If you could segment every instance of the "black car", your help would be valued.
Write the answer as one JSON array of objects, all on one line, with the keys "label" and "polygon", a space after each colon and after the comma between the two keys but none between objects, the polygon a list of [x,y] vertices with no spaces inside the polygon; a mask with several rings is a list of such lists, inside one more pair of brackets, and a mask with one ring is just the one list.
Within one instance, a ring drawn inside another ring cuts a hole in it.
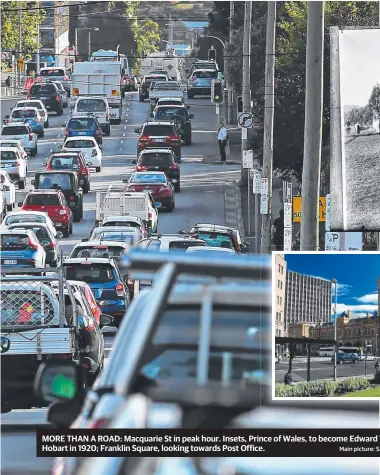
[{"label": "black car", "polygon": [[174,186],[175,192],[180,192],[180,168],[175,155],[171,149],[146,149],[141,152],[137,160],[133,160],[132,163],[136,165],[136,172],[145,171],[160,171],[165,173]]},{"label": "black car", "polygon": [[173,121],[176,125],[178,131],[182,139],[187,145],[191,144],[192,138],[192,128],[191,121],[194,117],[194,115],[189,113],[186,106],[175,106],[165,105],[163,106],[156,106],[156,107],[151,115],[154,121]]},{"label": "black car", "polygon": [[48,111],[55,111],[59,116],[63,114],[63,102],[62,97],[56,84],[52,82],[36,82],[31,88],[27,96],[27,100],[32,100],[34,99],[42,101]]},{"label": "black car", "polygon": [[69,207],[71,208],[73,215],[74,222],[79,222],[83,217],[83,196],[79,191],[79,184],[77,174],[76,172],[68,171],[47,171],[43,172],[36,172],[34,180],[30,183],[37,189],[60,189],[64,195]]}]

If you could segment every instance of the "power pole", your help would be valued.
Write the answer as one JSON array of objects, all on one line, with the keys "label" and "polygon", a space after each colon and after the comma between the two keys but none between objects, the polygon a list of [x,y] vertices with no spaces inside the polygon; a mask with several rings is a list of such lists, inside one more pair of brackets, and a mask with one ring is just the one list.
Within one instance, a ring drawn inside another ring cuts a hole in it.
[{"label": "power pole", "polygon": [[306,85],[305,108],[304,151],[302,182],[301,236],[300,251],[314,251],[319,249],[319,196],[321,159],[322,125],[323,87],[323,58],[324,36],[324,1],[319,1],[308,2],[307,39],[306,62]]},{"label": "power pole", "polygon": [[[227,100],[228,105],[227,116],[227,124],[231,124],[235,122],[235,118],[233,118],[234,102],[234,96],[232,86],[231,78],[231,74],[229,72],[227,76],[228,102]],[[232,24],[232,18],[234,14],[234,1],[230,0],[230,5],[229,28],[229,44],[231,47],[233,35]],[[227,64],[229,68],[232,59],[228,58]]]},{"label": "power pole", "polygon": [[40,21],[38,18],[37,31],[37,43],[36,62],[36,75],[39,75],[40,73]]},{"label": "power pole", "polygon": [[276,6],[276,1],[268,1],[268,8],[267,19],[266,42],[265,81],[265,97],[264,120],[263,160],[262,178],[268,179],[268,192],[266,209],[267,213],[262,213],[261,240],[261,252],[269,254],[271,250],[271,233],[272,199],[273,152],[273,139],[274,117],[274,93],[275,59]]},{"label": "power pole", "polygon": [[[22,58],[22,9],[23,3],[19,1],[19,8],[18,12],[19,20],[19,24],[18,37],[19,35],[18,42],[18,58]],[[17,66],[18,72],[18,86],[21,86],[21,70],[22,69]],[[16,80],[16,69],[15,71],[15,82]]]},{"label": "power pole", "polygon": [[[250,112],[250,66],[251,44],[251,28],[252,6],[252,1],[246,0],[245,3],[244,26],[243,39],[243,68],[242,91],[243,112]],[[241,182],[243,186],[248,182],[249,170],[242,167],[241,170]],[[243,151],[247,149],[248,142],[247,135],[243,135],[243,134],[247,134],[247,129],[242,129],[242,154],[243,156]]]}]

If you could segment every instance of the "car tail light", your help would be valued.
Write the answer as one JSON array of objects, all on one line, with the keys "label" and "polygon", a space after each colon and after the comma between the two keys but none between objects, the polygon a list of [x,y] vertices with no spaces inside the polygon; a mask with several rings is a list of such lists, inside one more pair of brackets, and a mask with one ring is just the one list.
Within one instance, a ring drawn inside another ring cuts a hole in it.
[{"label": "car tail light", "polygon": [[178,165],[174,164],[173,164],[169,166],[169,169],[178,169],[179,168]]},{"label": "car tail light", "polygon": [[30,100],[30,96],[28,96],[27,95],[26,100]]},{"label": "car tail light", "polygon": [[136,168],[137,171],[146,170],[147,170],[147,167],[146,167],[142,165],[137,165]]},{"label": "car tail light", "polygon": [[97,156],[97,152],[95,148],[92,152],[92,155],[91,156],[93,157]]},{"label": "car tail light", "polygon": [[18,161],[16,161],[14,165],[15,167],[16,165],[16,167],[20,165],[20,162]]},{"label": "car tail light", "polygon": [[74,201],[75,200],[75,196],[74,195],[70,195],[69,198],[69,200]]},{"label": "car tail light", "polygon": [[31,132],[29,135],[29,139],[30,141],[33,140],[33,135]]},{"label": "car tail light", "polygon": [[42,81],[42,77],[38,77],[37,80],[37,82],[41,82]]},{"label": "car tail light", "polygon": [[140,137],[139,140],[142,141],[147,141],[149,138],[149,136],[146,136],[144,135]]},{"label": "car tail light", "polygon": [[45,112],[46,111],[41,111],[40,114],[43,118],[46,114],[45,113]]},{"label": "car tail light", "polygon": [[178,142],[179,140],[180,139],[176,136],[169,136],[169,140],[173,142]]},{"label": "car tail light", "polygon": [[190,81],[194,82],[195,80],[196,82],[196,77],[192,76],[190,79]]},{"label": "car tail light", "polygon": [[70,79],[66,76],[64,76],[63,79],[64,80],[66,81]]},{"label": "car tail light", "polygon": [[136,191],[136,187],[132,185],[127,185],[127,190],[130,191]]},{"label": "car tail light", "polygon": [[38,249],[38,245],[33,239],[29,239],[28,247],[31,249],[37,250]]},{"label": "car tail light", "polygon": [[68,213],[67,212],[66,210],[60,210],[59,213],[60,215],[64,215]]},{"label": "car tail light", "polygon": [[87,168],[85,167],[83,167],[81,168],[79,173],[83,175],[83,174],[87,174]]},{"label": "car tail light", "polygon": [[152,219],[152,213],[150,212],[148,212],[148,221]]},{"label": "car tail light", "polygon": [[89,427],[89,429],[98,429],[106,427],[109,421],[109,419],[105,418],[100,418],[95,421],[93,421]]},{"label": "car tail light", "polygon": [[119,297],[120,295],[120,297],[125,295],[125,288],[123,283],[122,282],[118,282],[118,284],[116,286],[116,292]]},{"label": "car tail light", "polygon": [[56,98],[57,102],[58,101],[61,99],[59,95],[57,95]]},{"label": "car tail light", "polygon": [[51,357],[48,359],[60,359],[67,360],[72,359],[72,354],[70,353],[68,354],[56,354],[48,355]]},{"label": "car tail light", "polygon": [[79,88],[73,88],[73,93],[71,93],[75,96],[79,96]]},{"label": "car tail light", "polygon": [[52,170],[51,165],[49,162],[46,166],[46,171],[51,171]]},{"label": "car tail light", "polygon": [[69,133],[67,129],[65,129],[64,135],[67,136],[69,135]]}]

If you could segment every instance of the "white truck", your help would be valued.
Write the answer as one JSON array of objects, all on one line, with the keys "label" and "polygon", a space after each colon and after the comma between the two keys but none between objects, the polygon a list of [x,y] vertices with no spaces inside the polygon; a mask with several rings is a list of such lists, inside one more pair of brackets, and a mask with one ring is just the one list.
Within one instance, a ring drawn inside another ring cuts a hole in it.
[{"label": "white truck", "polygon": [[175,81],[181,81],[180,67],[181,69],[181,63],[179,58],[175,56],[167,55],[166,52],[161,52],[159,53],[155,53],[141,60],[140,67],[140,78],[142,78],[150,73],[154,71],[167,71],[171,79]]},{"label": "white truck", "polygon": [[71,88],[71,108],[74,108],[78,96],[85,97],[97,96],[106,98],[110,108],[110,120],[117,124],[121,124],[122,102],[122,70],[120,62],[106,61],[76,62],[73,68]]},{"label": "white truck", "polygon": [[158,205],[154,200],[150,192],[127,192],[113,191],[111,189],[107,191],[101,191],[96,193],[96,211],[95,226],[98,226],[105,218],[115,216],[134,216],[142,219],[145,223],[148,229],[152,232],[156,232],[158,224]]}]

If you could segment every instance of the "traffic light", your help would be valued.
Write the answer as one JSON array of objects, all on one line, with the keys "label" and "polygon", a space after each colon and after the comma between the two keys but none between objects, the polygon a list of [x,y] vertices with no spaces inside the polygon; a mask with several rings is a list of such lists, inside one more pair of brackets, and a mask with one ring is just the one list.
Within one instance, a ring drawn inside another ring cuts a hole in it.
[{"label": "traffic light", "polygon": [[214,49],[209,49],[208,52],[208,60],[211,61],[216,61],[216,50]]},{"label": "traffic light", "polygon": [[242,96],[238,96],[237,99],[237,111],[238,113],[242,113],[243,111],[243,103]]},{"label": "traffic light", "polygon": [[212,82],[211,101],[215,104],[223,104],[224,100],[224,91],[223,82],[219,80],[215,80]]}]

